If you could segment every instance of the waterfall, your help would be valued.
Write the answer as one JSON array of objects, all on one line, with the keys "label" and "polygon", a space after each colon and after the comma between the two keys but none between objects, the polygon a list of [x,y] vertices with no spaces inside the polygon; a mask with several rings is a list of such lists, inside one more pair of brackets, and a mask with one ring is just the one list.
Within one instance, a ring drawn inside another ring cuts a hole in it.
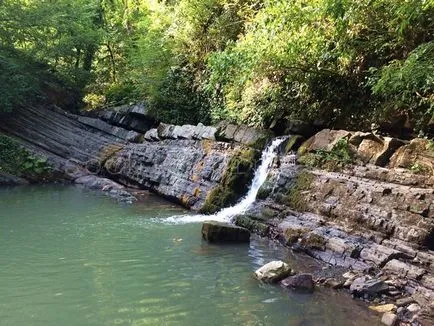
[{"label": "waterfall", "polygon": [[277,155],[277,150],[280,144],[288,138],[286,137],[278,137],[273,140],[270,145],[268,145],[262,153],[260,164],[256,170],[251,184],[247,194],[236,205],[225,208],[212,215],[183,215],[173,216],[165,219],[166,222],[173,223],[186,223],[201,222],[209,220],[224,222],[230,222],[233,217],[239,214],[243,214],[254,202],[260,188],[266,180],[270,169],[274,159]]}]

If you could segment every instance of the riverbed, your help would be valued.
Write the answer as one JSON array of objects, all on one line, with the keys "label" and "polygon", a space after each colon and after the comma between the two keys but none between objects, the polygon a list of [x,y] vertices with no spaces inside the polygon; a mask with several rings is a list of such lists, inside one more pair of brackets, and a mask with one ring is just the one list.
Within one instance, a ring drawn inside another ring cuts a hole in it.
[{"label": "riverbed", "polygon": [[252,277],[253,270],[274,259],[287,260],[296,270],[310,270],[321,267],[311,259],[300,255],[294,256],[290,251],[268,240],[254,237],[249,245],[210,245],[200,238],[200,223],[168,223],[166,217],[187,214],[185,210],[154,195],[145,195],[140,202],[132,205],[121,204],[99,193],[72,186],[31,186],[0,189],[0,325],[308,325],[375,325],[379,319],[360,302],[353,300],[347,293],[317,287],[314,293],[290,292],[275,286],[261,284]]}]

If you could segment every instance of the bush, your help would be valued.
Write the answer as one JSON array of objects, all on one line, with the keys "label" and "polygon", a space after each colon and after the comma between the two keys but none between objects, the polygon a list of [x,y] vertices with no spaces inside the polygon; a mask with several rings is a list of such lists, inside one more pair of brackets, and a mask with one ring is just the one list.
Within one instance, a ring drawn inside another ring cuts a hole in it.
[{"label": "bush", "polygon": [[17,176],[40,180],[47,178],[52,170],[50,166],[47,162],[47,158],[33,155],[27,150],[21,146],[15,141],[9,137],[0,134],[0,172],[5,172]]}]

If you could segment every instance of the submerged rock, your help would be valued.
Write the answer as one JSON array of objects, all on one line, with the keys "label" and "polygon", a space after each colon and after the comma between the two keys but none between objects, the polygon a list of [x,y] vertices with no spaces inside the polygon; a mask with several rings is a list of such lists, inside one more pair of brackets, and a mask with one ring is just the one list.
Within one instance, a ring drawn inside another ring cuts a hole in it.
[{"label": "submerged rock", "polygon": [[314,287],[314,284],[313,279],[311,274],[303,273],[304,274],[300,274],[288,277],[284,279],[279,283],[286,288],[290,288],[299,290],[312,291],[313,291]]},{"label": "submerged rock", "polygon": [[254,272],[256,278],[261,281],[269,283],[273,283],[278,282],[294,273],[289,266],[289,265],[284,262],[280,261],[271,261]]},{"label": "submerged rock", "polygon": [[28,180],[27,182],[25,179],[12,175],[2,172],[0,172],[0,186],[3,185],[23,185],[28,184]]},{"label": "submerged rock", "polygon": [[206,241],[211,242],[241,242],[241,243],[250,241],[250,233],[247,229],[227,223],[217,222],[212,221],[208,221],[203,223],[202,228],[202,236]]}]

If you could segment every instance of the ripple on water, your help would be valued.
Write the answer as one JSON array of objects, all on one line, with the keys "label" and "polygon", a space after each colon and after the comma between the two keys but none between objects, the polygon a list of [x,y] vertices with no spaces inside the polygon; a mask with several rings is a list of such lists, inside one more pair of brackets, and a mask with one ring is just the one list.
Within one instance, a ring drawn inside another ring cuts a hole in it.
[{"label": "ripple on water", "polygon": [[19,191],[0,189],[0,287],[2,291],[0,298],[0,325],[182,325],[374,325],[375,321],[367,310],[340,293],[317,291],[313,294],[288,293],[277,287],[260,284],[253,279],[252,274],[255,269],[273,259],[287,259],[295,268],[315,268],[315,263],[305,257],[297,256],[267,241],[254,237],[249,245],[218,246],[205,243],[200,239],[200,223],[182,224],[167,223],[166,217],[184,214],[184,211],[151,196],[145,202],[132,206],[122,206],[104,197],[72,187],[29,187]]}]

